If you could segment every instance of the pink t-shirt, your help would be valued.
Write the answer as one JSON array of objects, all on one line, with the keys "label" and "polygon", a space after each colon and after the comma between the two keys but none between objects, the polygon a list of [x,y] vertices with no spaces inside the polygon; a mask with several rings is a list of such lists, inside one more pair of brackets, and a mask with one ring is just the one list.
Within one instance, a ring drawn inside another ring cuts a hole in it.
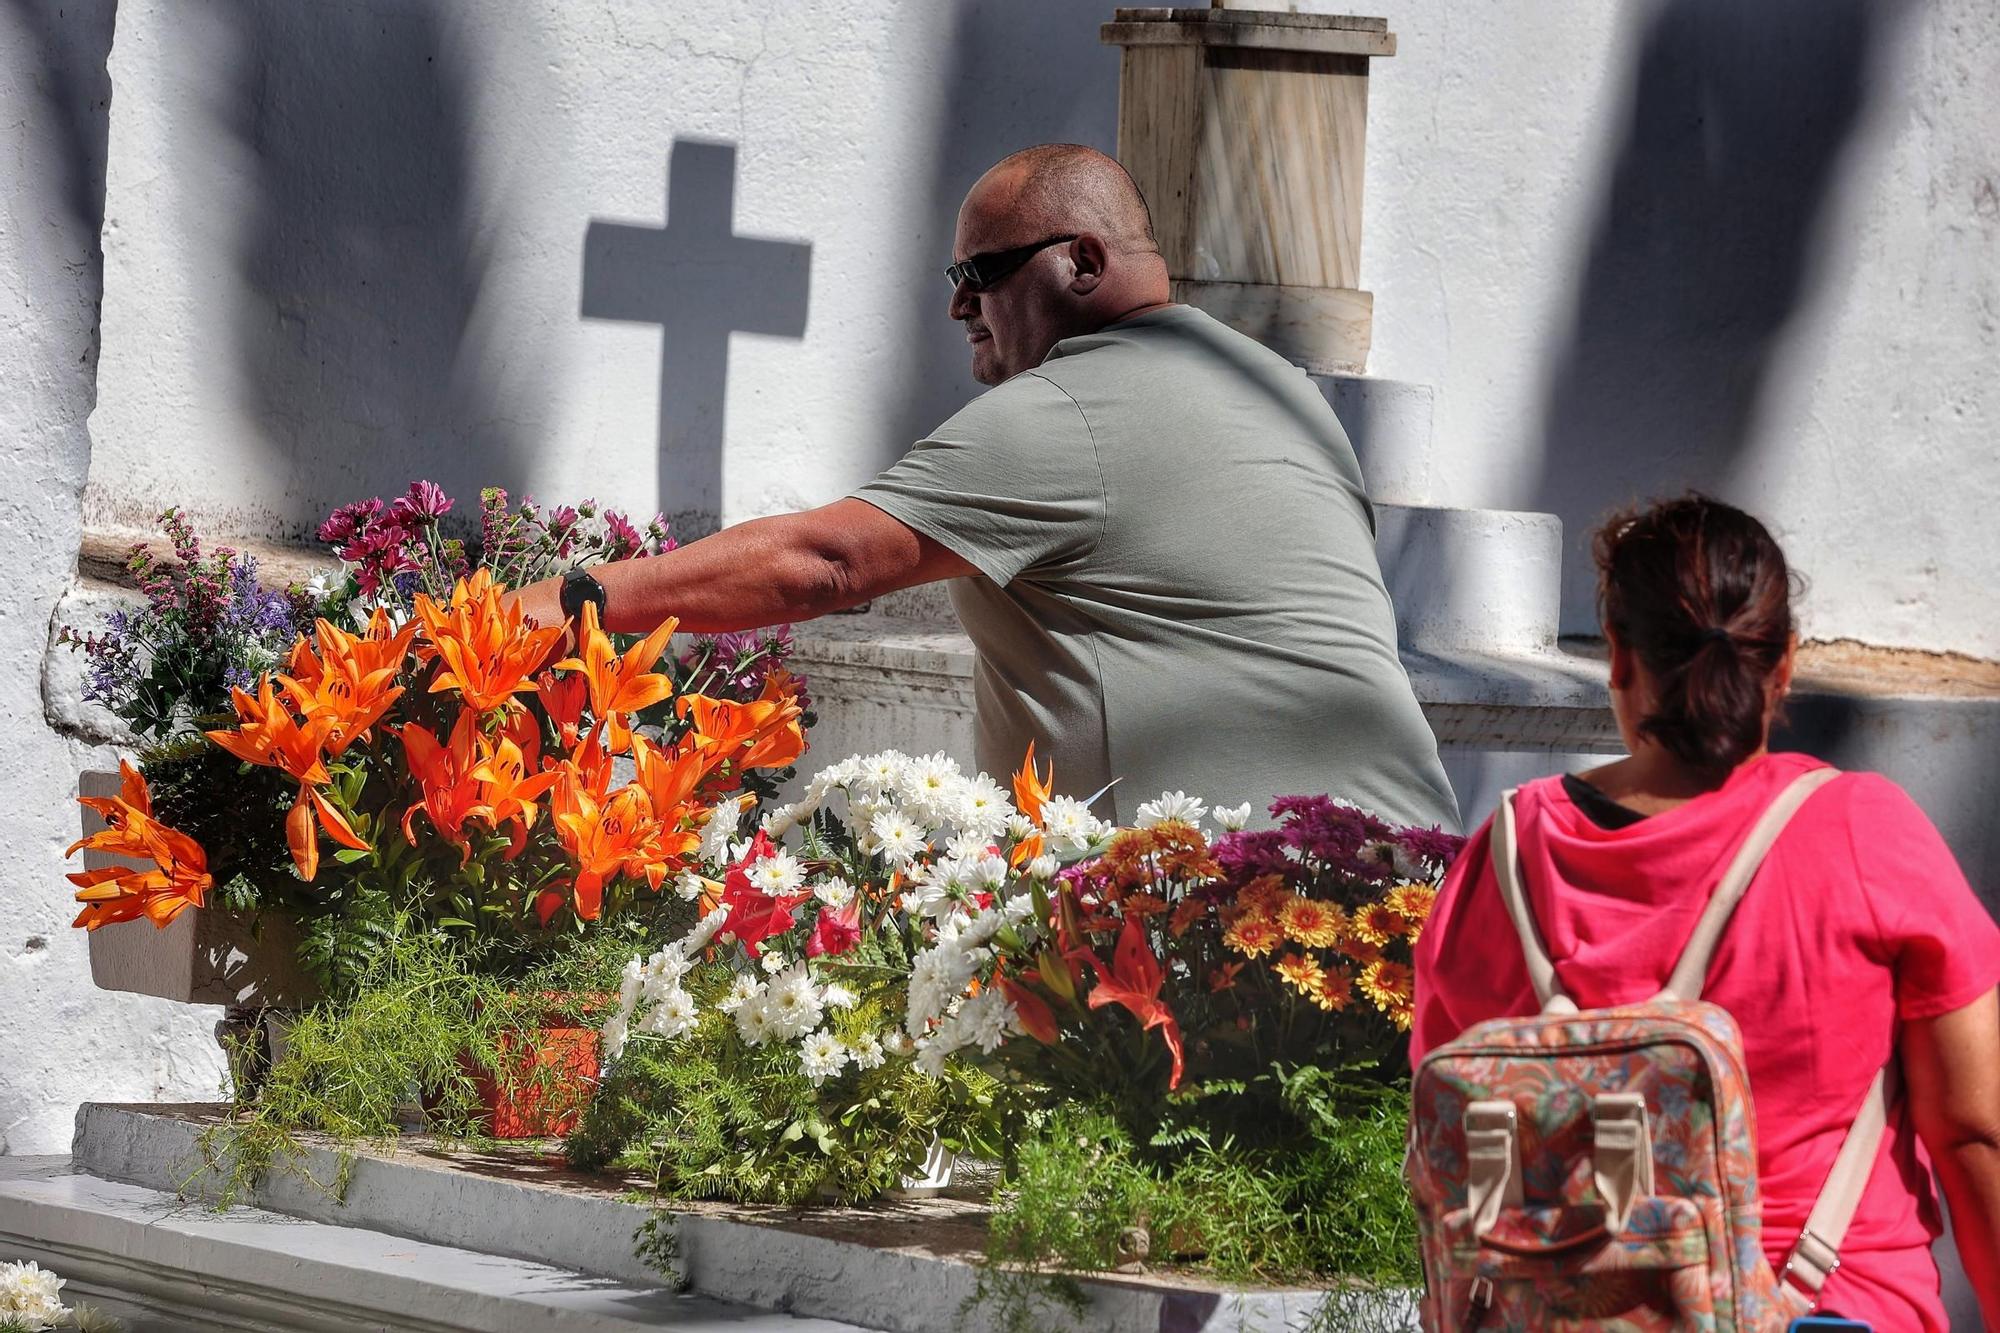
[{"label": "pink t-shirt", "polygon": [[[1869,1083],[1890,1054],[1898,1023],[1947,1013],[1971,1003],[2000,982],[2000,934],[1934,827],[1902,790],[1877,774],[1845,774],[1811,796],[1770,852],[1721,941],[1703,997],[1728,1009],[1742,1028],[1756,1118],[1767,1252],[1775,1268],[1794,1244]],[[1718,790],[1619,830],[1601,828],[1577,809],[1556,777],[1529,783],[1515,799],[1527,892],[1565,991],[1585,1009],[1641,1001],[1655,995],[1678,957],[1711,890],[1757,816],[1789,781],[1821,763],[1806,756],[1780,753],[1744,764]],[[1947,1329],[1930,1245],[1941,1229],[1927,1160],[1901,1104],[1891,1111],[1891,1130],[1821,1301],[1824,1308],[1890,1331]],[[1532,1015],[1538,1007],[1490,865],[1490,820],[1455,863],[1415,953],[1416,1010],[1411,1059],[1485,1018]]]}]

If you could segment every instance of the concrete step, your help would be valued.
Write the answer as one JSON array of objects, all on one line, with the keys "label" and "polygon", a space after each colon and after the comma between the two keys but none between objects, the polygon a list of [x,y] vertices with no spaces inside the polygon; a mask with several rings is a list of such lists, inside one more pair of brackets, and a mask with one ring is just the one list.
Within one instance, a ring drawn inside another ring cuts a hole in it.
[{"label": "concrete step", "polygon": [[418,1241],[360,1227],[327,1224],[247,1207],[218,1212],[163,1191],[77,1173],[65,1158],[0,1158],[0,1258],[35,1261],[66,1279],[65,1300],[87,1304],[127,1321],[133,1333],[356,1333],[361,1330],[401,1333],[560,1331],[564,1333],[632,1333],[643,1328],[695,1333],[851,1333],[853,1325],[776,1313],[651,1285],[587,1276],[558,1267]]}]

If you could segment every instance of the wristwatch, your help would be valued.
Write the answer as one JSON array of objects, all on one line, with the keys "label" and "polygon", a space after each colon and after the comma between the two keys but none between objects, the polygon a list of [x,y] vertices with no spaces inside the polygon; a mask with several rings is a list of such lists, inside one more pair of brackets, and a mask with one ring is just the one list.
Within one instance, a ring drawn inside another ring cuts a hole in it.
[{"label": "wristwatch", "polygon": [[563,575],[559,595],[560,606],[567,622],[573,627],[580,619],[585,604],[594,604],[597,609],[601,628],[606,606],[607,596],[604,586],[585,569],[577,568]]}]

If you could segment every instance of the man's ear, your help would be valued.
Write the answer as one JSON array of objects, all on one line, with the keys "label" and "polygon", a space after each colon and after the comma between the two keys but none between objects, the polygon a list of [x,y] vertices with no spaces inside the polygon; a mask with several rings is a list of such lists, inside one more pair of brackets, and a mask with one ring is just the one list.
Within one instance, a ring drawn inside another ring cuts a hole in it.
[{"label": "man's ear", "polygon": [[1073,270],[1069,286],[1071,291],[1079,295],[1088,295],[1105,279],[1108,265],[1108,250],[1100,238],[1093,234],[1084,233],[1070,243],[1068,254]]}]

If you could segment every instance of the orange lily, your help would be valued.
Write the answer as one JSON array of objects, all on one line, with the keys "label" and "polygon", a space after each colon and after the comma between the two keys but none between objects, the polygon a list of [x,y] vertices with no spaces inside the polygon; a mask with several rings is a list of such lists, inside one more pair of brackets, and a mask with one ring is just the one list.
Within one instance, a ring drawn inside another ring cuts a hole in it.
[{"label": "orange lily", "polygon": [[667,675],[651,672],[678,623],[670,618],[619,658],[608,636],[600,628],[596,605],[585,603],[579,635],[579,655],[556,663],[557,670],[580,671],[587,684],[593,715],[607,724],[607,739],[612,753],[622,753],[630,748],[631,735],[629,715],[669,697],[673,686]]},{"label": "orange lily", "polygon": [[627,785],[600,804],[588,791],[571,788],[575,808],[555,815],[559,835],[579,867],[573,888],[576,911],[583,920],[595,920],[601,913],[603,881],[623,871],[642,870],[656,889],[665,878],[665,867],[651,854],[656,827],[646,794],[635,785]]},{"label": "orange lily", "polygon": [[329,757],[338,758],[350,744],[377,723],[404,690],[394,683],[418,626],[412,620],[400,631],[393,630],[384,610],[376,608],[366,635],[350,635],[322,618],[316,623],[317,655],[303,635],[294,646],[288,664],[290,671],[277,677],[287,696],[309,723],[324,717],[328,722],[325,745]]},{"label": "orange lily", "polygon": [[301,725],[275,696],[269,673],[260,678],[256,697],[232,687],[232,701],[241,726],[235,730],[215,730],[204,733],[220,747],[251,764],[274,767],[299,780],[299,791],[286,820],[287,841],[300,876],[309,882],[317,875],[318,848],[315,824],[342,845],[359,850],[371,850],[341,813],[316,790],[331,780],[321,753],[335,720],[324,712]]},{"label": "orange lily", "polygon": [[467,819],[484,812],[481,783],[475,772],[480,766],[476,712],[469,708],[461,712],[447,743],[441,745],[430,730],[416,723],[406,724],[400,732],[409,768],[421,788],[422,797],[407,808],[401,823],[406,839],[413,847],[417,842],[412,820],[422,810],[438,834],[461,849],[463,862],[470,860],[471,848],[462,828]]},{"label": "orange lily", "polygon": [[694,723],[687,737],[691,744],[713,753],[715,767],[729,761],[737,774],[754,767],[782,767],[795,761],[806,749],[795,687],[786,672],[773,671],[756,701],[739,702],[698,695],[683,696],[676,702],[680,714]]},{"label": "orange lily", "polygon": [[76,899],[85,905],[72,925],[94,930],[100,926],[144,916],[163,929],[188,908],[202,906],[212,882],[203,849],[194,839],[153,819],[149,791],[139,770],[121,760],[121,792],[117,798],[80,798],[80,803],[104,817],[107,827],[70,845],[65,856],[84,849],[152,861],[151,870],[123,864],[71,873],[66,877],[79,888]]},{"label": "orange lily", "polygon": [[480,812],[495,831],[504,823],[513,823],[511,856],[518,855],[525,843],[527,830],[537,817],[537,800],[561,778],[559,767],[529,776],[528,771],[538,756],[539,747],[529,731],[526,746],[520,740],[503,732],[492,744],[470,776],[479,783]]},{"label": "orange lily", "polygon": [[[1027,818],[1037,824],[1041,823],[1044,804],[1053,792],[1053,762],[1049,764],[1046,779],[1038,776],[1034,760],[1035,746],[1031,739],[1021,767],[1013,776],[1012,785],[1016,807]],[[1046,846],[1042,834],[1036,832],[1018,842],[1009,856],[1010,864],[1017,868],[1042,854]]]},{"label": "orange lily", "polygon": [[561,743],[568,747],[576,746],[579,736],[581,719],[587,692],[587,682],[582,675],[572,673],[559,677],[552,672],[543,672],[536,678],[537,692],[553,724],[557,727]]},{"label": "orange lily", "polygon": [[1083,955],[1098,976],[1098,982],[1088,997],[1088,1006],[1093,1009],[1116,1003],[1128,1009],[1141,1021],[1143,1031],[1159,1028],[1173,1058],[1169,1089],[1177,1087],[1183,1072],[1183,1046],[1177,1020],[1158,996],[1165,976],[1137,921],[1127,919],[1115,947],[1113,966],[1107,971],[1093,950]]},{"label": "orange lily", "polygon": [[458,691],[472,710],[483,712],[509,704],[515,694],[534,690],[532,676],[565,632],[561,625],[530,629],[518,604],[505,604],[502,589],[483,567],[455,587],[447,603],[441,606],[426,594],[417,594],[413,609],[424,630],[416,645],[420,655],[439,660],[443,666],[430,687],[432,692]]},{"label": "orange lily", "polygon": [[670,811],[684,811],[703,780],[714,767],[712,754],[684,740],[668,750],[662,750],[635,736],[633,744],[637,783],[645,790],[655,811],[664,821]]}]

